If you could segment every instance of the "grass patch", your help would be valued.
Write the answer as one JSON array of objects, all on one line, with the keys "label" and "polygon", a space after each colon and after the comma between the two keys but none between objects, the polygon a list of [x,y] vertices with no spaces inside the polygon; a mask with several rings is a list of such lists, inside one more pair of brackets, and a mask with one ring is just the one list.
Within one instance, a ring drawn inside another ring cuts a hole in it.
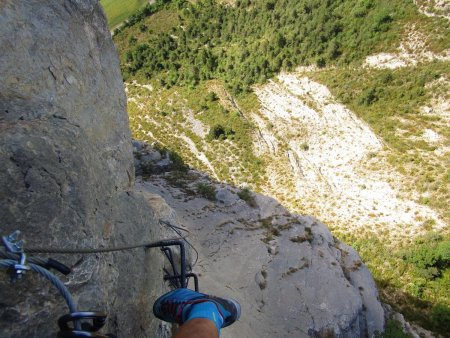
[{"label": "grass patch", "polygon": [[[119,51],[129,51],[136,45],[146,42],[151,38],[155,38],[160,34],[166,33],[170,32],[172,28],[178,26],[180,23],[177,13],[174,9],[162,9],[148,17],[145,18],[137,24],[127,27],[123,33],[120,32],[114,35],[114,41]],[[119,53],[123,63],[125,63],[127,53]]]},{"label": "grass patch", "polygon": [[148,0],[99,0],[104,9],[106,16],[108,20],[108,25],[110,29],[115,27],[126,20],[129,16],[133,14],[147,3],[148,3]]}]

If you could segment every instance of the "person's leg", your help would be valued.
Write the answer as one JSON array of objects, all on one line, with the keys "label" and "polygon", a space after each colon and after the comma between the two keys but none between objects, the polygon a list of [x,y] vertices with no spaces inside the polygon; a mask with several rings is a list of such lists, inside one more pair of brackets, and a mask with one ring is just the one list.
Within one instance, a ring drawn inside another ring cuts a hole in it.
[{"label": "person's leg", "polygon": [[187,289],[178,289],[167,293],[156,300],[153,307],[153,311],[156,317],[168,322],[177,323],[181,325],[180,329],[174,337],[183,338],[192,338],[196,337],[213,338],[220,336],[220,330],[239,319],[241,310],[238,302],[232,299],[221,298],[200,293]]},{"label": "person's leg", "polygon": [[218,333],[217,329],[215,325],[211,320],[203,318],[196,318],[183,323],[177,331],[171,338],[218,338]]}]

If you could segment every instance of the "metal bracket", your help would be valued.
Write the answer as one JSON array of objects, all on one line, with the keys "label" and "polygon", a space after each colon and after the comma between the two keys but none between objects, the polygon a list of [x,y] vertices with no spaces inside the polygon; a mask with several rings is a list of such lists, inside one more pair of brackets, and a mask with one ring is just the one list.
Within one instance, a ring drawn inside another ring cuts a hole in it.
[{"label": "metal bracket", "polygon": [[25,253],[21,253],[20,260],[19,264],[15,264],[14,267],[15,272],[14,273],[12,277],[12,281],[14,282],[17,280],[21,279],[24,273],[28,270],[30,270],[30,267],[26,265],[25,266],[26,260],[26,255]]},{"label": "metal bracket", "polygon": [[23,251],[24,240],[18,240],[21,232],[17,229],[16,231],[7,236],[2,236],[2,240],[3,244],[8,252],[15,254],[20,254],[20,258],[18,264],[14,264],[14,270],[11,276],[11,282],[14,282],[22,278],[23,274],[28,270],[30,270],[30,267],[26,265],[26,255]]},{"label": "metal bracket", "polygon": [[[187,271],[186,256],[186,252],[184,242],[181,240],[163,240],[148,246],[146,248],[160,247],[162,252],[163,252],[171,264],[172,272],[170,272],[165,268],[165,273],[164,280],[169,281],[173,287],[178,288],[187,288],[191,277],[194,278],[195,287],[195,291],[199,291],[198,279],[197,275],[190,271]],[[172,249],[170,247],[172,246],[179,246],[180,256],[180,272],[178,273],[174,260]]]},{"label": "metal bracket", "polygon": [[8,252],[18,254],[23,253],[23,246],[24,242],[23,240],[19,240],[19,237],[21,232],[17,229],[16,231],[7,236],[2,236],[2,241],[5,247]]}]

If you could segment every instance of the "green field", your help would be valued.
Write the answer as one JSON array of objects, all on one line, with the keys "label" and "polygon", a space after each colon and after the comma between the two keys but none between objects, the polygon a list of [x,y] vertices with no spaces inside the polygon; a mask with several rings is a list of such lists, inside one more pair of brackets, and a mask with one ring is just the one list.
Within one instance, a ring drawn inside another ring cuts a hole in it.
[{"label": "green field", "polygon": [[109,28],[113,28],[128,18],[132,14],[134,13],[148,2],[147,0],[100,0],[100,2],[103,7],[108,20],[108,24]]}]

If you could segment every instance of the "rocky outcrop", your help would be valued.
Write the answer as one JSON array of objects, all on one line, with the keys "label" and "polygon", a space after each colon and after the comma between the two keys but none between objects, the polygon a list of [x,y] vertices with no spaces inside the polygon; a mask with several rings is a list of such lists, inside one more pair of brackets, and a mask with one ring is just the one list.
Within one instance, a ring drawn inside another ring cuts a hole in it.
[{"label": "rocky outcrop", "polygon": [[[170,172],[149,176],[142,180],[138,179],[140,189],[161,196],[177,213],[176,219],[190,231],[190,240],[199,252],[198,264],[193,268],[200,276],[200,290],[204,292],[230,296],[238,300],[243,306],[242,319],[236,324],[222,331],[221,337],[374,337],[376,333],[384,330],[384,311],[379,300],[375,284],[367,268],[353,249],[335,239],[324,225],[312,217],[292,214],[272,198],[213,181],[203,174],[192,170],[185,174]],[[215,191],[215,200],[207,199],[201,195],[204,190]],[[148,160],[150,156],[159,157],[147,148],[139,147]],[[152,161],[157,173],[162,168],[157,161]]]},{"label": "rocky outcrop", "polygon": [[373,229],[386,229],[390,233],[390,238],[407,236],[403,229],[405,224],[416,235],[424,232],[423,223],[419,219],[433,219],[438,230],[445,227],[438,213],[427,206],[420,205],[409,196],[405,197],[401,194],[400,183],[394,180],[406,179],[399,173],[391,174],[390,164],[383,162],[383,171],[373,169],[380,159],[376,154],[382,151],[383,143],[367,124],[334,97],[326,86],[314,81],[305,74],[303,68],[294,73],[282,73],[266,84],[255,89],[261,104],[261,110],[253,115],[261,135],[257,144],[261,153],[268,158],[268,178],[262,185],[263,192],[283,201],[295,210],[305,210],[321,219],[326,219],[328,224],[345,233],[365,232],[373,234]]},{"label": "rocky outcrop", "polygon": [[[164,235],[146,197],[134,191],[134,173],[130,133],[126,111],[126,100],[116,52],[108,30],[103,12],[97,0],[19,1],[5,0],[0,4],[0,75],[0,234],[4,235],[20,228],[28,246],[65,247],[88,247],[111,246],[162,239]],[[54,257],[73,267],[73,272],[64,281],[74,296],[80,310],[100,309],[110,314],[105,332],[112,332],[121,337],[151,337],[166,331],[151,313],[152,302],[162,291],[162,255],[156,250],[138,250],[111,254],[82,256],[78,255]],[[54,337],[57,330],[56,319],[69,311],[63,301],[50,284],[29,272],[20,283],[11,286],[2,270],[0,290],[0,337]]]}]

